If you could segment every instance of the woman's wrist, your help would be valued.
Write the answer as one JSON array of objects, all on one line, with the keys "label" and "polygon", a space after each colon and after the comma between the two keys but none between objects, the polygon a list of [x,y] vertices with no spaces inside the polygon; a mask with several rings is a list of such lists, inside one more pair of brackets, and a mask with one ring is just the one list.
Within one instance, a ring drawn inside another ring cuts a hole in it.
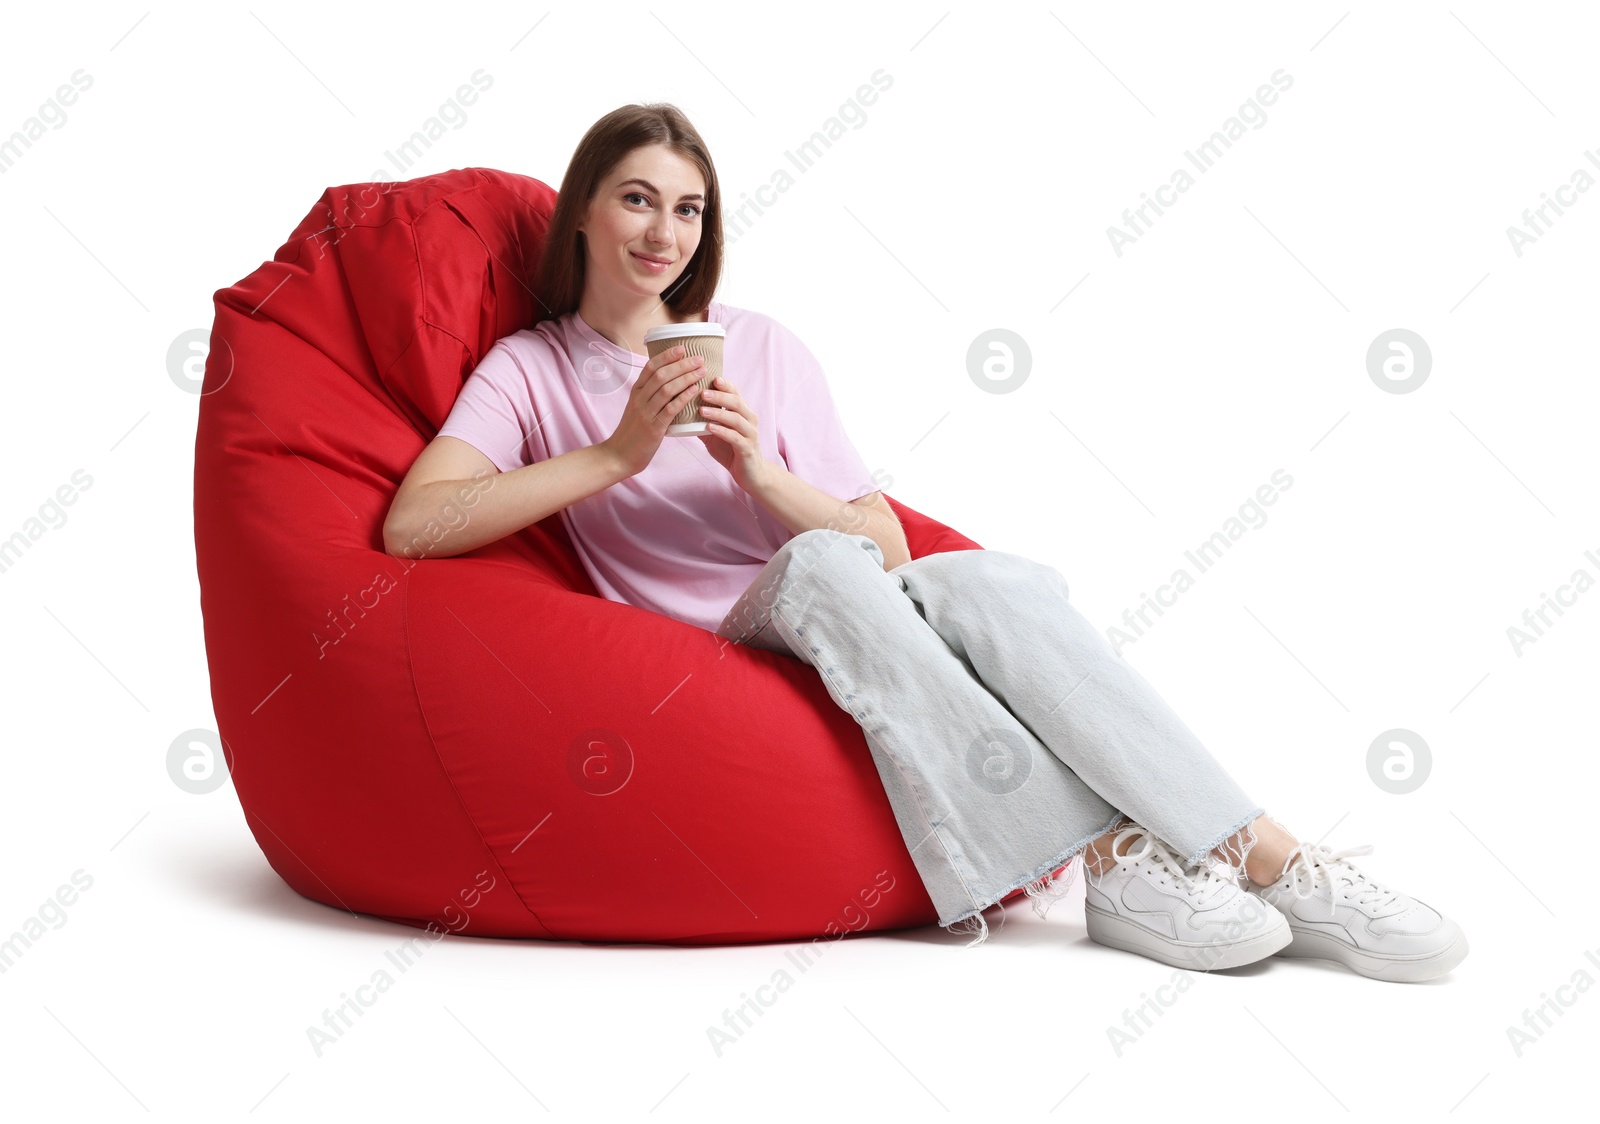
[{"label": "woman's wrist", "polygon": [[747,490],[752,497],[764,503],[773,493],[782,475],[786,475],[788,471],[785,466],[763,457],[760,467]]}]

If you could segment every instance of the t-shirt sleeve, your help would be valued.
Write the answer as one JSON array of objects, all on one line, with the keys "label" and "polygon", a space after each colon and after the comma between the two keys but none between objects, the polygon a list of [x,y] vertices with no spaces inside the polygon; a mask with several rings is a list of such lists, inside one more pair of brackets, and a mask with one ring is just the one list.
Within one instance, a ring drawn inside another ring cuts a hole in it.
[{"label": "t-shirt sleeve", "polygon": [[503,338],[494,344],[468,377],[438,435],[455,437],[472,445],[490,459],[502,473],[526,465],[526,438],[532,427],[526,375]]},{"label": "t-shirt sleeve", "polygon": [[786,352],[777,366],[784,378],[778,397],[780,407],[776,425],[778,451],[789,471],[827,494],[849,502],[880,489],[849,437],[838,415],[826,376],[816,358],[798,337],[780,326],[778,346]]}]

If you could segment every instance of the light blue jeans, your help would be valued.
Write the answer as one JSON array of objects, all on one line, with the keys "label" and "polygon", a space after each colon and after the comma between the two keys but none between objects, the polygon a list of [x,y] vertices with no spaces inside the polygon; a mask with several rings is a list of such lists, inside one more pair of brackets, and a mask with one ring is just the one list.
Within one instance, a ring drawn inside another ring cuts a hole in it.
[{"label": "light blue jeans", "polygon": [[[832,699],[860,724],[909,851],[944,928],[976,932],[972,945],[987,938],[983,910],[1021,886],[1038,910],[1070,889],[1070,873],[1050,878],[1096,838],[1130,819],[1157,836],[1186,864],[1195,865],[1235,835],[1262,813],[1150,685],[1068,601],[1066,581],[1057,570],[1019,555],[989,549],[929,554],[885,572],[880,547],[868,537],[822,527],[796,535],[779,549],[731,608],[716,632],[728,640],[794,657],[818,669]],[[1240,867],[1253,837],[1237,851]]]}]

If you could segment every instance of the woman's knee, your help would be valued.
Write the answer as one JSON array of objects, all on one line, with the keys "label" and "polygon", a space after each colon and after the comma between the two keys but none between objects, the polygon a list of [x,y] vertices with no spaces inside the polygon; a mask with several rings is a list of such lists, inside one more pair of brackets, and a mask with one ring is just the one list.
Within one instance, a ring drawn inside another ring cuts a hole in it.
[{"label": "woman's knee", "polygon": [[1002,557],[1008,560],[1016,575],[1016,580],[1027,584],[1029,588],[1042,588],[1049,593],[1055,593],[1065,599],[1068,592],[1068,587],[1065,577],[1055,567],[1021,555],[1000,552]]},{"label": "woman's knee", "polygon": [[882,571],[883,555],[877,543],[867,536],[852,534],[832,528],[814,528],[797,534],[785,547],[791,550],[790,571],[796,575],[813,573],[819,577],[835,573],[857,573],[866,565]]},{"label": "woman's knee", "polygon": [[980,549],[946,553],[932,557],[949,558],[951,565],[973,568],[975,577],[1014,596],[1024,597],[1055,594],[1067,599],[1068,587],[1065,577],[1055,568],[1022,555],[1004,551]]}]

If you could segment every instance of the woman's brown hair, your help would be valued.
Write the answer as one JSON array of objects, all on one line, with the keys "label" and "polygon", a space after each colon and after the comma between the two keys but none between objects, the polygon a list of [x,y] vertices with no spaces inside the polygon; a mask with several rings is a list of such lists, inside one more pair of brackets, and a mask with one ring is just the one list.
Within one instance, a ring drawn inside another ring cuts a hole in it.
[{"label": "woman's brown hair", "polygon": [[541,306],[534,322],[561,317],[578,309],[586,280],[585,250],[577,226],[607,176],[637,147],[662,144],[697,166],[705,182],[706,201],[701,218],[701,240],[682,277],[662,297],[675,314],[687,319],[708,307],[721,276],[723,248],[720,190],[715,169],[703,139],[681,111],[669,103],[628,104],[608,113],[593,124],[580,141],[563,178],[542,253],[539,274],[538,293]]}]

